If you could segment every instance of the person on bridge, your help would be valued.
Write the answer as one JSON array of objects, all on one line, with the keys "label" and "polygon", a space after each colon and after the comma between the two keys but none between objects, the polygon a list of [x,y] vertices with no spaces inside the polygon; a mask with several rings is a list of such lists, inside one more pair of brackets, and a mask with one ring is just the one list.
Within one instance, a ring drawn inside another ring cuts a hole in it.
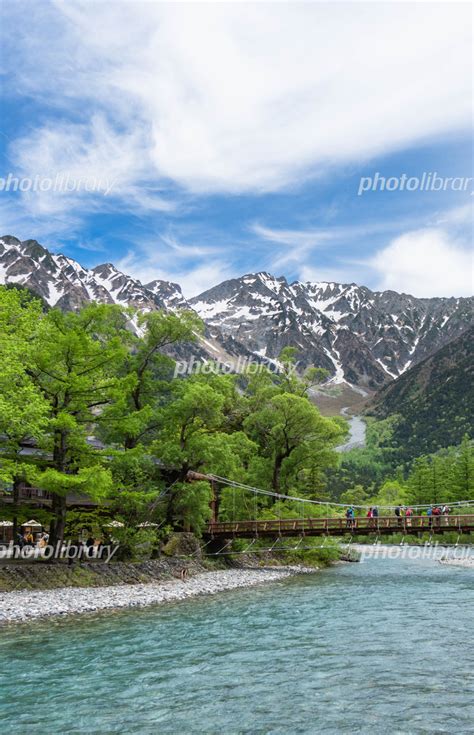
[{"label": "person on bridge", "polygon": [[395,515],[397,518],[397,522],[400,527],[402,525],[402,521],[403,513],[402,509],[400,505],[397,505],[395,508]]},{"label": "person on bridge", "polygon": [[407,527],[411,527],[412,523],[413,509],[410,507],[408,507],[405,514],[406,519],[406,523]]},{"label": "person on bridge", "polygon": [[432,513],[435,519],[435,522],[436,526],[440,526],[441,508],[440,510],[439,506],[435,506]]},{"label": "person on bridge", "polygon": [[433,509],[431,505],[430,505],[427,510],[426,513],[428,517],[429,521],[429,526],[430,530],[432,528],[433,520]]},{"label": "person on bridge", "polygon": [[347,508],[346,513],[346,527],[349,529],[353,529],[355,526],[355,515],[354,510],[351,506]]},{"label": "person on bridge", "polygon": [[442,509],[442,513],[444,517],[444,525],[449,525],[449,516],[450,510],[449,506],[445,505],[444,505]]},{"label": "person on bridge", "polygon": [[370,520],[368,522],[368,526],[370,529],[373,525],[373,511],[372,507],[369,507],[366,517]]}]

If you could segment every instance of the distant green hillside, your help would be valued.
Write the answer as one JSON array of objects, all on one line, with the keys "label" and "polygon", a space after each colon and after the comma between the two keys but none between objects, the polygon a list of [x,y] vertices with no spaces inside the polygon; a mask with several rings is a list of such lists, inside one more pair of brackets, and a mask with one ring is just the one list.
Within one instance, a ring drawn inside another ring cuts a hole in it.
[{"label": "distant green hillside", "polygon": [[471,327],[459,337],[446,345],[433,355],[412,368],[399,378],[376,394],[367,412],[380,420],[397,413],[399,420],[394,430],[393,441],[400,461],[406,461],[423,454],[434,452],[443,447],[459,444],[466,433],[473,437],[474,396],[473,379],[473,356],[474,328]]}]

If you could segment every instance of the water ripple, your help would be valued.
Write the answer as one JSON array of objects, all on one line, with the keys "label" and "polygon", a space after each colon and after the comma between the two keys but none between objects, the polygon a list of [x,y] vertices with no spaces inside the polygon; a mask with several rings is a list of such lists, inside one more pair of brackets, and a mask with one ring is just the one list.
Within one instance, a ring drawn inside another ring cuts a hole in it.
[{"label": "water ripple", "polygon": [[293,735],[318,733],[379,735],[383,734],[474,733],[474,658],[471,647],[474,603],[474,579],[472,571],[438,566],[430,562],[374,559],[359,565],[351,565],[257,589],[237,591],[158,608],[127,611],[71,620],[54,620],[3,630],[0,642],[0,678],[2,735],[40,730],[67,735],[129,733],[181,733]]}]

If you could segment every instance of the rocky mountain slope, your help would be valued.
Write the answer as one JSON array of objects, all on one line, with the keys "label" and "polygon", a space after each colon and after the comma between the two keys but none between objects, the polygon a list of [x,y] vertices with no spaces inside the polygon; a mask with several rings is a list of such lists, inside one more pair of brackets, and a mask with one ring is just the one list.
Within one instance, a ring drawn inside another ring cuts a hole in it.
[{"label": "rocky mountain slope", "polygon": [[470,327],[459,337],[443,347],[433,355],[425,359],[377,393],[368,412],[381,419],[396,414],[401,418],[394,431],[393,444],[399,447],[400,459],[407,459],[435,451],[442,447],[459,444],[465,434],[474,435],[474,327]]},{"label": "rocky mountain slope", "polygon": [[34,240],[20,241],[12,236],[5,236],[0,239],[0,282],[21,284],[40,294],[50,306],[57,306],[63,309],[74,309],[90,301],[94,301],[132,306],[141,309],[174,308],[185,308],[187,304],[179,285],[164,281],[154,281],[146,286],[119,271],[109,262],[90,269],[84,268],[74,260],[61,254],[53,254]]},{"label": "rocky mountain slope", "polygon": [[206,323],[206,336],[197,350],[197,356],[225,360],[237,357],[251,358],[266,362],[275,362],[282,348],[289,345],[297,348],[300,369],[312,364],[328,369],[335,383],[345,382],[358,386],[377,388],[397,377],[462,334],[473,321],[473,299],[449,298],[420,299],[391,291],[377,292],[353,284],[288,282],[263,272],[225,281],[187,302],[178,284],[157,280],[145,284],[119,271],[110,262],[87,270],[74,260],[63,255],[51,253],[34,240],[21,241],[13,236],[0,237],[0,282],[21,284],[40,294],[51,305],[72,310],[92,300],[145,309],[194,309]]},{"label": "rocky mountain slope", "polygon": [[301,365],[314,364],[327,368],[338,383],[343,379],[353,384],[377,387],[402,374],[410,367],[460,335],[473,320],[473,299],[457,298],[420,299],[391,291],[377,292],[352,284],[287,282],[284,278],[276,278],[267,273],[258,273],[227,281],[190,300],[191,304],[209,326],[217,328],[259,355],[275,360],[283,346],[292,345],[298,348]]}]

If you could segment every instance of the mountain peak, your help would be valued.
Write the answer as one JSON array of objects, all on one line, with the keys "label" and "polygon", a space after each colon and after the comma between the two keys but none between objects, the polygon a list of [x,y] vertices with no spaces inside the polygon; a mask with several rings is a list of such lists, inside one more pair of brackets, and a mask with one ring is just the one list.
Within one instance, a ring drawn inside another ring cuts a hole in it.
[{"label": "mountain peak", "polygon": [[472,319],[459,300],[440,299],[435,302],[389,292],[373,292],[369,288],[352,283],[294,281],[289,285],[286,279],[261,271],[228,280],[191,299],[190,303],[210,328],[220,329],[225,336],[239,342],[256,355],[275,360],[283,347],[293,346],[297,347],[300,367],[313,364],[328,369],[336,383],[343,381],[375,388],[398,376],[419,360],[429,355],[463,332]]},{"label": "mountain peak", "polygon": [[89,269],[85,268],[73,259],[60,253],[54,255],[35,240],[21,241],[14,237],[7,235],[0,239],[0,276],[4,283],[16,283],[27,287],[41,295],[49,305],[73,310],[90,301],[128,305],[147,310],[181,307],[185,301],[180,288],[164,281],[160,291],[160,281],[155,281],[155,291],[151,292],[137,280],[121,272],[110,262],[101,264]]},{"label": "mountain peak", "polygon": [[9,235],[5,235],[0,237],[0,245],[4,246],[4,250],[5,249],[13,247],[21,247],[21,241],[17,238],[13,236]]},{"label": "mountain peak", "polygon": [[473,299],[420,299],[391,291],[375,292],[363,286],[330,282],[288,282],[284,276],[277,277],[266,271],[251,273],[222,282],[187,302],[178,284],[156,279],[144,285],[138,280],[120,271],[110,262],[87,269],[70,257],[50,252],[35,240],[22,241],[8,234],[0,239],[0,278],[3,282],[24,285],[40,295],[51,305],[67,310],[74,310],[91,301],[131,306],[142,311],[194,309],[207,325],[206,341],[200,346],[202,357],[228,359],[229,354],[275,363],[283,347],[291,346],[297,349],[299,370],[311,365],[328,369],[334,383],[343,382],[377,388],[397,377],[462,334],[472,322]]}]

